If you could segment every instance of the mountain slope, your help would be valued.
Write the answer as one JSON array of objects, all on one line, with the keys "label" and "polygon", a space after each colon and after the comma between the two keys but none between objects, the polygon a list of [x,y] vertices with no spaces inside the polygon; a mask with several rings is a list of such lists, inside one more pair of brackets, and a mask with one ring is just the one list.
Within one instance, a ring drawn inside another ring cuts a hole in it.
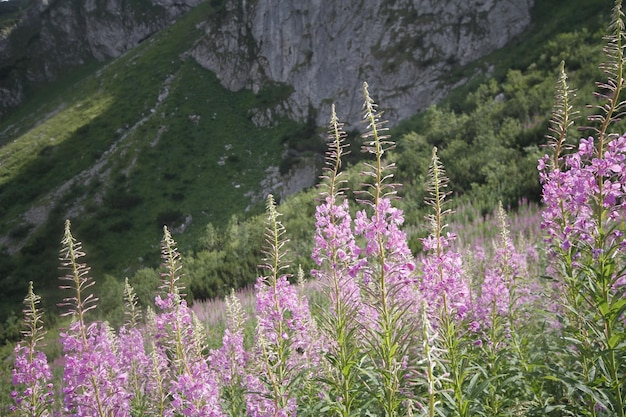
[{"label": "mountain slope", "polygon": [[[256,87],[257,91],[227,91],[216,75],[197,64],[198,47],[206,48],[207,22],[218,18],[223,5],[214,1],[201,4],[171,26],[120,57],[105,64],[94,63],[39,91],[35,97],[0,121],[0,244],[5,256],[0,257],[0,284],[4,288],[0,321],[22,298],[29,279],[51,306],[61,299],[57,289],[57,256],[64,218],[72,218],[74,235],[83,241],[94,276],[110,274],[119,279],[144,266],[155,266],[159,261],[158,247],[163,223],[174,230],[183,252],[195,246],[209,221],[222,230],[232,215],[243,217],[262,211],[265,193],[286,194],[283,174],[300,165],[308,171],[306,179],[316,178],[312,165],[323,146],[317,134],[316,117],[304,123],[293,122],[275,110],[282,107],[294,91],[292,86],[272,80]],[[453,67],[461,73],[450,84],[469,77],[475,69]],[[294,208],[291,212],[311,218],[309,209]],[[357,90],[344,92],[352,100],[361,100]],[[577,7],[565,1],[560,6],[565,9]],[[357,124],[358,118],[349,118],[347,122]],[[416,173],[415,190],[421,186]],[[457,147],[460,156],[467,148]],[[441,144],[450,138],[442,138],[436,143]],[[404,165],[413,165],[409,157]],[[430,147],[431,139],[422,144]]]},{"label": "mountain slope", "polygon": [[18,297],[28,279],[33,279],[41,287],[55,281],[56,253],[64,218],[72,218],[77,236],[83,240],[95,270],[120,273],[132,265],[141,264],[140,258],[158,260],[158,245],[163,223],[175,229],[191,223],[191,230],[211,221],[222,224],[232,213],[241,212],[252,203],[267,168],[280,165],[282,149],[281,137],[295,130],[295,123],[285,120],[273,128],[258,128],[248,119],[247,109],[264,105],[265,96],[243,92],[236,94],[225,91],[210,72],[205,71],[186,54],[203,34],[196,27],[211,10],[208,3],[200,6],[171,27],[120,58],[100,68],[96,72],[48,99],[30,103],[3,121],[1,129],[4,146],[0,149],[0,205],[3,214],[0,226],[0,240],[6,252],[1,266],[6,298]]},{"label": "mountain slope", "polygon": [[89,0],[85,1],[69,0],[6,0],[0,10],[0,116],[7,110],[20,104],[45,82],[55,80],[60,74],[94,60],[101,61],[119,56],[169,25],[200,2],[200,0],[133,0],[129,1],[113,0]]}]

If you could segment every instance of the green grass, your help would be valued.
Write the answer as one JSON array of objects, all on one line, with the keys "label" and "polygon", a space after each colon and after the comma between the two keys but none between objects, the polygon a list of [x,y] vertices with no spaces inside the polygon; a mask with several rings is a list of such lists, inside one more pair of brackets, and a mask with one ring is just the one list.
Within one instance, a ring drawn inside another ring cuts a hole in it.
[{"label": "green grass", "polygon": [[[281,119],[275,128],[256,128],[248,118],[248,109],[266,106],[288,93],[283,86],[277,85],[264,90],[257,96],[248,91],[233,93],[223,88],[215,76],[202,68],[191,58],[180,58],[204,33],[197,25],[213,11],[209,3],[204,3],[165,30],[118,59],[105,64],[94,64],[73,75],[45,88],[31,100],[4,118],[0,124],[4,142],[0,152],[0,235],[8,235],[15,241],[25,240],[20,252],[0,263],[1,283],[6,289],[6,299],[21,300],[29,279],[54,305],[61,297],[57,289],[57,256],[64,219],[71,212],[81,213],[73,222],[74,233],[84,244],[95,276],[106,272],[122,277],[145,265],[154,266],[159,263],[158,248],[164,222],[174,228],[191,215],[192,223],[179,240],[182,248],[192,244],[208,222],[224,225],[233,214],[242,213],[252,203],[246,192],[256,191],[268,165],[280,165],[283,146],[280,139],[299,127],[293,122]],[[110,150],[112,156],[104,161],[98,175],[74,183],[60,200],[49,199],[47,194],[96,164]],[[38,230],[23,223],[20,215],[33,205],[50,205],[48,221]],[[157,99],[167,86],[169,94],[157,107]],[[262,212],[263,202],[249,212]]]}]

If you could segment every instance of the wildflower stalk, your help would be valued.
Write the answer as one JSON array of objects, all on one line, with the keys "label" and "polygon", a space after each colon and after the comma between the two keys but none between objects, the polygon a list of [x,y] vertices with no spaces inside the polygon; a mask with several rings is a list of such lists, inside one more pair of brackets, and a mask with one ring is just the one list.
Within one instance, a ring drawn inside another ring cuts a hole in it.
[{"label": "wildflower stalk", "polygon": [[269,415],[290,415],[296,411],[301,392],[296,389],[300,381],[311,372],[318,360],[316,343],[307,300],[298,295],[296,286],[290,285],[287,275],[281,272],[288,267],[284,260],[286,253],[285,246],[287,241],[284,237],[285,230],[280,220],[273,196],[268,195],[263,266],[266,275],[258,278],[255,288],[257,297],[257,317],[256,348],[260,372],[259,376],[249,375],[249,390],[253,391],[248,399],[248,413],[254,416]]},{"label": "wildflower stalk", "polygon": [[[277,283],[279,278],[280,271],[284,266],[280,263],[285,253],[283,249],[286,242],[282,237],[285,231],[283,225],[278,219],[279,214],[276,210],[276,206],[272,195],[269,195],[267,204],[268,220],[267,225],[268,229],[266,237],[269,248],[266,254],[268,255],[266,267],[270,274],[267,278],[274,304],[274,311],[282,311],[279,301],[280,294]],[[271,382],[271,386],[273,390],[273,399],[275,403],[275,410],[284,410],[287,406],[288,394],[283,391],[289,373],[287,367],[287,357],[289,353],[289,349],[284,336],[285,332],[283,320],[277,320],[276,327],[277,343],[275,347],[277,356],[276,363],[277,367],[267,367],[267,371]],[[266,364],[273,362],[270,358],[264,338],[260,337],[260,344]]]},{"label": "wildflower stalk", "polygon": [[163,237],[161,243],[161,248],[162,266],[164,270],[161,274],[162,280],[161,289],[166,291],[166,297],[169,297],[169,308],[171,308],[174,319],[172,324],[174,333],[174,351],[175,363],[179,368],[178,372],[190,372],[189,362],[187,356],[186,342],[184,339],[184,330],[181,321],[183,312],[180,303],[182,295],[179,293],[183,288],[179,283],[181,276],[182,265],[180,261],[180,255],[176,247],[176,244],[166,226],[163,226]]},{"label": "wildflower stalk", "polygon": [[[449,181],[445,175],[445,171],[437,153],[437,149],[435,146],[432,151],[431,162],[429,167],[428,176],[429,180],[426,189],[428,194],[426,198],[425,203],[431,207],[432,212],[425,217],[430,225],[430,233],[435,242],[435,252],[437,257],[441,256],[443,252],[442,239],[442,233],[447,226],[444,222],[444,217],[452,213],[451,209],[444,209],[445,200],[449,193],[445,191]],[[439,274],[441,279],[443,279],[443,270],[441,265],[439,265]]]},{"label": "wildflower stalk", "polygon": [[137,303],[137,296],[134,289],[129,283],[128,278],[125,278],[124,287],[124,300],[125,308],[124,312],[127,317],[127,321],[126,324],[131,328],[135,328],[141,319],[141,310]]},{"label": "wildflower stalk", "polygon": [[573,124],[578,112],[573,110],[572,100],[574,96],[574,91],[569,88],[567,81],[567,75],[565,71],[565,62],[561,61],[559,68],[559,73],[557,82],[555,88],[555,101],[548,129],[551,133],[546,136],[549,140],[548,146],[552,148],[552,165],[553,169],[562,169],[561,156],[565,150],[571,149],[571,145],[567,144],[567,131]]},{"label": "wildflower stalk", "polygon": [[52,386],[52,377],[45,353],[38,350],[38,345],[43,339],[46,333],[43,327],[42,318],[43,313],[38,307],[41,298],[34,293],[32,280],[28,288],[28,293],[24,300],[25,307],[24,325],[28,328],[22,332],[24,338],[23,343],[18,343],[14,350],[15,356],[13,375],[13,383],[16,389],[10,394],[16,403],[11,409],[12,415],[21,416],[46,417],[51,415],[51,406],[54,400]]},{"label": "wildflower stalk", "polygon": [[[72,236],[70,221],[66,219],[60,259],[62,268],[69,272],[59,279],[69,281],[70,285],[61,285],[62,289],[74,290],[75,296],[66,298],[60,305],[69,307],[69,311],[63,315],[72,315],[76,322],[68,332],[67,341],[78,333],[79,345],[71,349],[76,351],[67,354],[76,355],[76,360],[80,361],[82,356],[89,351],[91,347],[88,340],[87,327],[85,320],[85,313],[96,307],[97,299],[91,293],[86,296],[85,291],[94,285],[94,281],[88,276],[89,270],[86,264],[80,263],[79,259],[85,255],[82,249],[82,244]],[[86,386],[74,385],[75,381],[69,381],[70,378],[75,379],[68,372],[66,367],[66,384],[74,387],[72,392],[65,397],[70,409],[81,405],[81,395],[87,398],[93,397],[95,411],[99,417],[103,417],[107,415],[104,404],[100,384],[92,371],[87,376],[88,385],[92,392],[88,394]]]},{"label": "wildflower stalk", "polygon": [[181,297],[185,296],[179,292],[185,288],[178,283],[182,277],[181,273],[182,265],[180,261],[180,255],[176,247],[176,245],[166,225],[163,228],[163,236],[161,242],[161,253],[163,272],[161,272],[161,284],[160,289],[164,291],[165,294],[177,294]]},{"label": "wildflower stalk", "polygon": [[496,416],[511,406],[514,397],[516,401],[523,400],[519,393],[512,394],[503,382],[503,377],[508,376],[513,369],[505,367],[509,361],[505,358],[511,358],[516,352],[521,362],[523,362],[523,356],[520,348],[513,352],[512,346],[519,342],[516,330],[516,313],[518,301],[516,295],[517,268],[514,261],[515,251],[507,224],[506,214],[500,201],[496,210],[499,232],[499,238],[496,243],[493,267],[488,269],[483,285],[483,292],[481,302],[489,301],[489,327],[487,344],[485,348],[487,355],[487,370],[490,381],[487,400],[485,402],[488,413]]},{"label": "wildflower stalk", "polygon": [[567,330],[571,332],[570,340],[576,341],[576,350],[585,384],[581,395],[585,396],[589,415],[597,416],[597,410],[608,409],[619,417],[624,417],[624,388],[626,381],[626,363],[620,351],[626,341],[623,330],[625,269],[623,236],[626,232],[623,219],[626,214],[623,204],[626,149],[626,138],[609,132],[610,126],[622,117],[626,108],[626,102],[620,98],[624,85],[624,26],[621,0],[616,0],[613,12],[613,18],[605,49],[607,60],[601,66],[608,78],[605,83],[596,83],[598,90],[594,96],[604,103],[593,107],[599,111],[588,119],[598,124],[592,128],[597,138],[581,139],[579,149],[566,157],[564,170],[541,173],[547,209],[544,212],[544,228],[549,231],[560,268],[562,282],[566,288],[565,306],[571,325]]},{"label": "wildflower stalk", "polygon": [[[463,395],[464,373],[461,367],[462,359],[458,354],[460,349],[456,326],[450,311],[447,294],[443,292],[442,297],[442,309],[438,325],[444,349],[442,354],[446,361],[449,369],[455,408],[460,417],[469,416],[469,405]],[[425,203],[433,209],[431,213],[426,216],[430,224],[430,234],[435,242],[435,258],[440,259],[443,253],[442,238],[442,233],[446,225],[443,220],[445,215],[449,214],[451,210],[443,210],[447,194],[444,190],[449,182],[437,153],[437,148],[433,147],[431,162],[428,170],[429,182],[427,188],[428,196]],[[446,278],[444,274],[443,265],[438,262],[436,280],[443,283]]]},{"label": "wildflower stalk", "polygon": [[469,373],[472,369],[468,356],[464,351],[465,349],[460,332],[453,318],[445,311],[449,308],[447,304],[447,297],[444,293],[443,298],[443,311],[441,315],[439,332],[443,347],[442,352],[442,358],[447,365],[449,376],[449,388],[453,394],[453,407],[456,414],[460,417],[469,417],[471,414],[471,403],[468,397],[465,393],[465,387]]},{"label": "wildflower stalk", "polygon": [[611,135],[607,133],[609,126],[618,120],[623,114],[625,102],[619,100],[625,81],[623,77],[625,60],[624,53],[624,36],[625,38],[622,5],[622,0],[616,0],[612,13],[613,19],[609,29],[610,33],[603,38],[608,42],[604,49],[607,59],[600,67],[608,77],[607,82],[603,83],[598,82],[596,85],[600,91],[593,93],[598,98],[606,102],[604,105],[600,105],[592,106],[599,110],[599,114],[588,117],[591,122],[599,122],[601,126],[593,128],[597,135],[597,141],[596,154],[599,159],[603,157],[606,141]]},{"label": "wildflower stalk", "polygon": [[400,210],[391,207],[391,199],[396,193],[396,184],[391,183],[393,164],[387,164],[383,158],[384,153],[393,148],[393,142],[388,141],[388,136],[382,134],[385,129],[368,90],[368,85],[364,82],[363,87],[364,99],[363,118],[367,126],[366,132],[363,136],[364,140],[363,150],[373,155],[375,159],[374,163],[368,163],[364,175],[373,178],[373,184],[367,184],[364,193],[366,198],[360,201],[374,210],[370,220],[365,211],[357,213],[355,233],[364,235],[366,239],[366,256],[369,256],[365,273],[367,282],[364,286],[369,295],[376,313],[375,321],[368,330],[372,333],[371,342],[371,358],[380,378],[381,392],[376,393],[377,399],[386,416],[391,417],[400,415],[403,402],[409,409],[411,401],[407,394],[405,379],[408,369],[403,364],[410,354],[411,337],[415,334],[406,317],[407,306],[413,301],[410,296],[402,296],[409,288],[405,286],[414,267],[406,242],[406,236],[397,228],[403,220]]},{"label": "wildflower stalk", "polygon": [[428,298],[430,314],[429,318],[436,326],[438,334],[437,340],[441,343],[440,359],[445,364],[449,377],[443,386],[452,392],[452,397],[446,394],[451,406],[460,417],[470,416],[471,404],[465,392],[468,374],[472,369],[466,349],[466,342],[459,327],[459,322],[467,308],[468,291],[459,272],[450,268],[454,263],[453,253],[448,249],[455,235],[442,235],[446,227],[445,218],[452,211],[445,208],[446,198],[449,193],[445,191],[448,183],[444,168],[434,147],[428,172],[428,181],[426,186],[427,196],[424,202],[432,208],[426,219],[430,225],[430,236],[423,240],[425,249],[430,252],[426,260],[424,277],[422,281],[422,289]]},{"label": "wildflower stalk", "polygon": [[150,356],[151,368],[152,384],[149,388],[152,395],[152,401],[150,401],[150,410],[157,416],[166,416],[167,401],[168,395],[167,389],[165,386],[166,380],[162,363],[159,357],[159,353],[153,345]]},{"label": "wildflower stalk", "polygon": [[330,408],[339,415],[345,417],[354,415],[359,396],[358,381],[358,364],[362,358],[359,340],[357,318],[359,314],[360,298],[360,291],[349,270],[354,264],[355,241],[351,229],[351,220],[346,201],[341,188],[341,158],[346,151],[345,134],[332,104],[329,134],[329,148],[326,155],[326,167],[323,174],[320,194],[323,200],[316,208],[316,245],[312,256],[321,268],[313,273],[321,280],[325,292],[331,302],[331,310],[322,310],[321,329],[329,340],[329,351],[326,356],[331,368],[329,376],[325,379],[332,389]]},{"label": "wildflower stalk", "polygon": [[[515,246],[510,238],[510,234],[506,211],[504,209],[501,201],[498,202],[497,215],[500,228],[500,241],[499,245],[502,250],[502,261],[503,278],[508,284],[508,307],[506,325],[508,328],[508,336],[510,345],[518,359],[521,366],[524,377],[528,378],[532,378],[531,371],[531,364],[524,344],[523,333],[520,325],[518,314],[521,307],[521,301],[518,292],[520,285],[517,281],[521,278],[516,275],[516,271],[514,258]],[[535,404],[540,404],[541,400],[541,385],[531,384],[532,393]]]},{"label": "wildflower stalk", "polygon": [[488,387],[488,393],[485,402],[485,407],[490,415],[498,415],[501,410],[501,402],[502,402],[500,382],[502,375],[500,367],[501,362],[499,356],[502,351],[501,340],[502,339],[500,319],[494,300],[491,307],[491,330],[489,333],[489,339],[486,350],[487,351],[486,360],[487,374],[491,381]]},{"label": "wildflower stalk", "polygon": [[163,376],[156,390],[166,390],[168,398],[165,410],[166,414],[177,414],[223,416],[219,403],[219,394],[214,373],[210,370],[204,352],[204,336],[191,309],[187,305],[181,294],[182,263],[176,245],[168,229],[165,226],[161,245],[162,269],[161,275],[162,279],[160,288],[165,294],[159,294],[155,299],[155,304],[163,311],[154,318],[156,326],[155,342],[155,372]]},{"label": "wildflower stalk", "polygon": [[[393,330],[393,320],[388,291],[388,283],[384,266],[386,255],[386,250],[382,235],[378,234],[375,238],[377,246],[378,264],[380,268],[376,277],[373,277],[376,281],[380,311],[378,323],[380,327],[377,336],[380,337],[377,354],[380,355],[380,361],[383,392],[383,407],[387,416],[392,417],[398,415],[399,401],[398,396],[399,388],[397,384],[399,379],[395,376],[399,364],[395,354],[397,348]],[[374,214],[376,223],[380,222],[380,213],[377,209],[382,193],[384,178],[382,156],[384,152],[381,141],[386,138],[379,134],[380,124],[373,101],[369,95],[367,82],[363,84],[363,89],[365,100],[364,104],[365,118],[369,131],[365,138],[372,138],[367,144],[369,151],[374,154],[376,164],[371,175],[375,177],[373,187],[374,191],[372,204],[375,208]]]},{"label": "wildflower stalk", "polygon": [[423,351],[424,361],[426,369],[427,389],[427,417],[433,417],[436,415],[437,393],[437,388],[441,388],[441,385],[435,375],[435,369],[438,363],[435,350],[432,346],[437,334],[432,327],[427,312],[426,306],[424,301],[422,308],[422,331]]},{"label": "wildflower stalk", "polygon": [[74,291],[75,295],[64,299],[60,306],[65,306],[69,307],[68,312],[62,315],[73,315],[80,324],[80,334],[83,344],[87,345],[87,338],[85,321],[84,317],[86,312],[96,307],[96,303],[98,299],[91,294],[85,294],[86,290],[94,285],[94,281],[88,277],[90,268],[85,264],[77,261],[86,254],[82,251],[82,244],[73,237],[71,233],[71,225],[69,220],[65,221],[64,236],[61,243],[62,247],[60,259],[61,263],[61,268],[69,272],[59,279],[71,282],[67,285],[61,285],[60,288]]},{"label": "wildflower stalk", "polygon": [[150,373],[149,372],[151,361],[144,348],[144,340],[143,335],[138,326],[141,319],[141,310],[137,304],[137,297],[133,288],[126,277],[124,285],[124,298],[126,322],[119,330],[118,336],[120,363],[122,367],[127,373],[127,390],[131,395],[131,410],[134,415],[142,415],[148,411],[149,403],[153,400],[146,395],[146,387]]},{"label": "wildflower stalk", "polygon": [[237,417],[245,414],[246,401],[245,370],[247,359],[247,355],[244,349],[244,328],[246,320],[246,315],[233,289],[231,293],[226,299],[227,319],[227,325],[222,338],[222,348],[211,351],[210,364],[217,377],[217,381],[220,386],[220,395],[222,402],[222,408],[228,416]]}]

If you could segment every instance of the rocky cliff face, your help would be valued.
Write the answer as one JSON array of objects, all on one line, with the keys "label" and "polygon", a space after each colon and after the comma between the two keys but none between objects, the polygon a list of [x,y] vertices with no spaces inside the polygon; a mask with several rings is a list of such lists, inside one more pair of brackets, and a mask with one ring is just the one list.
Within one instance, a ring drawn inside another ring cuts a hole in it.
[{"label": "rocky cliff face", "polygon": [[52,80],[69,68],[78,66],[92,59],[103,60],[118,56],[165,27],[183,13],[198,4],[200,0],[33,0],[13,26],[6,28],[0,36],[0,116],[6,108],[19,105],[24,97],[24,93],[31,85]]},{"label": "rocky cliff face", "polygon": [[[445,93],[440,82],[452,67],[465,64],[503,46],[528,26],[533,0],[366,0],[346,2],[331,0],[294,1],[290,0],[228,0],[224,12],[206,27],[207,38],[197,46],[193,54],[200,64],[216,73],[224,86],[232,90],[245,88],[258,91],[268,83],[283,83],[293,87],[293,92],[287,101],[273,110],[303,120],[316,110],[318,123],[325,123],[329,118],[329,102],[335,102],[341,117],[357,121],[361,105],[359,91],[363,81],[368,81],[376,100],[384,106],[387,118],[393,121],[413,114]],[[272,116],[264,118],[258,123],[269,123]]]},{"label": "rocky cliff face", "polygon": [[[270,124],[278,113],[302,120],[315,116],[318,123],[326,123],[329,103],[335,102],[342,118],[355,121],[362,102],[358,92],[363,81],[368,81],[376,100],[384,106],[387,118],[392,121],[411,115],[445,94],[445,86],[440,82],[451,68],[465,64],[503,46],[527,27],[534,0],[365,0],[346,2],[327,0],[225,0],[222,12],[207,21],[206,38],[193,50],[193,56],[200,64],[216,73],[223,85],[234,91],[245,88],[257,91],[273,83],[287,84],[293,91],[286,101],[272,109],[261,109],[250,116],[259,124]],[[0,111],[20,104],[29,85],[52,80],[69,67],[78,66],[91,59],[103,60],[120,55],[170,23],[202,0],[33,0],[16,25],[0,36]]]}]

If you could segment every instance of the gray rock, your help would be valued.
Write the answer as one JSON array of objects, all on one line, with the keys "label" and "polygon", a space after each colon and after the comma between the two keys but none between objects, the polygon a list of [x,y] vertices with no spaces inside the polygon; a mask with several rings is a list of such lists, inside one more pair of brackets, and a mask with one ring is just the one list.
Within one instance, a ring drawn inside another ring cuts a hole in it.
[{"label": "gray rock", "polygon": [[0,39],[0,116],[5,109],[21,104],[24,98],[23,92],[28,84],[47,82],[53,80],[69,68],[76,67],[94,58],[101,61],[119,56],[150,36],[169,25],[178,17],[200,3],[201,0],[152,0],[145,2],[114,0],[88,0],[82,1],[66,0],[32,1],[30,7],[23,12],[15,27]]},{"label": "gray rock", "polygon": [[503,46],[528,26],[533,0],[367,0],[356,1],[314,0],[306,1],[280,0],[228,0],[224,12],[206,26],[207,38],[198,44],[192,54],[202,66],[215,72],[223,85],[234,92],[244,88],[257,92],[270,82],[288,84],[294,89],[286,104],[293,119],[306,120],[311,108],[318,110],[317,122],[324,125],[329,118],[330,103],[335,101],[341,119],[358,121],[362,100],[359,93],[363,81],[367,81],[376,101],[384,105],[387,120],[393,121],[413,114],[446,94],[439,82],[452,67],[466,64]]}]

